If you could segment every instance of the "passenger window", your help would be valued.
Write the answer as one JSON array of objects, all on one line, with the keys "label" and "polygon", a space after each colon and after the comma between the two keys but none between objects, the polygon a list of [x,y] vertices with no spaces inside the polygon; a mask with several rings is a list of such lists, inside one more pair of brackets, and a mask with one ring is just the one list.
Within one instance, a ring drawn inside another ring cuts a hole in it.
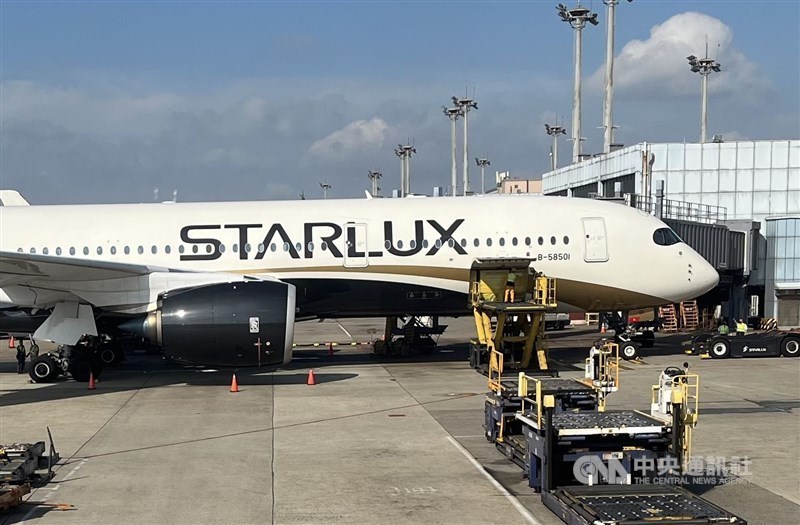
[{"label": "passenger window", "polygon": [[555,245],[556,243],[556,238],[555,236],[551,236],[550,240],[551,244],[551,245]]},{"label": "passenger window", "polygon": [[18,254],[19,253],[23,253],[23,247],[22,249],[21,247],[17,249]]},{"label": "passenger window", "polygon": [[568,236],[564,236],[563,241],[565,245],[568,245],[569,243],[569,238]]},{"label": "passenger window", "polygon": [[531,244],[531,239],[530,237],[526,237],[525,240],[525,244],[526,246],[530,246]]},{"label": "passenger window", "polygon": [[467,243],[467,240],[464,238],[462,238],[460,243],[462,247],[466,247]]},{"label": "passenger window", "polygon": [[423,248],[427,249],[429,246],[429,241],[427,239],[423,239],[422,246],[423,244]]},{"label": "passenger window", "polygon": [[69,254],[73,256],[75,255],[76,251],[74,247],[70,247],[69,250]]},{"label": "passenger window", "polygon": [[[385,249],[389,250],[391,247],[391,242],[387,239],[384,244],[385,248]],[[348,242],[348,247],[349,245],[349,240]]]},{"label": "passenger window", "polygon": [[[166,254],[170,254],[171,253],[171,249],[170,245],[165,245],[164,250],[164,251]],[[221,247],[221,251],[224,251],[224,249],[222,245]]]},{"label": "passenger window", "polygon": [[448,246],[452,248],[455,244],[455,240],[453,238],[449,238],[451,239],[448,239]]},{"label": "passenger window", "polygon": [[499,244],[500,246],[504,246],[505,244],[505,240],[502,236],[499,240]]},{"label": "passenger window", "polygon": [[[220,253],[224,253],[226,249],[224,244],[220,244],[219,247],[219,251]],[[167,253],[169,253],[169,249],[168,251],[169,246],[167,246]]]},{"label": "passenger window", "polygon": [[115,255],[117,250],[115,246],[112,246],[110,249],[110,253],[113,255]]},{"label": "passenger window", "polygon": [[250,253],[251,251],[251,245],[248,243],[247,242],[244,246],[244,249],[245,253]]},{"label": "passenger window", "polygon": [[[239,251],[239,247],[237,243],[234,243],[232,246],[232,250],[234,253],[238,253]],[[183,253],[182,249],[181,251],[180,249],[181,253]]]},{"label": "passenger window", "polygon": [[85,246],[83,249],[83,254],[87,256],[88,256],[89,252],[89,248]]},{"label": "passenger window", "polygon": [[96,250],[96,251],[98,255],[102,255],[103,251],[102,247],[98,246]]},{"label": "passenger window", "polygon": [[413,239],[409,242],[409,245],[411,249],[415,249],[416,247],[416,241],[417,240]]},{"label": "passenger window", "polygon": [[492,245],[492,240],[491,238],[487,238],[486,242],[486,246],[489,247],[493,246]]},{"label": "passenger window", "polygon": [[206,252],[208,253],[212,253],[213,249],[211,244],[207,244],[209,245],[206,245]]},{"label": "passenger window", "polygon": [[47,255],[49,254],[49,250],[47,247],[43,248],[42,253],[42,254]]},{"label": "passenger window", "polygon": [[512,244],[513,246],[517,246],[518,244],[518,239],[515,237],[513,237],[512,240]]},{"label": "passenger window", "polygon": [[30,250],[31,255],[32,254],[36,254],[36,249],[32,247]]},{"label": "passenger window", "polygon": [[192,247],[192,252],[196,254],[197,252],[198,254],[198,247],[195,243]]},{"label": "passenger window", "polygon": [[185,250],[185,246],[183,245],[179,245],[178,250],[179,253],[182,254],[183,254]]},{"label": "passenger window", "polygon": [[151,252],[152,254],[156,254],[157,252],[157,247],[156,245],[152,245],[151,248]]},{"label": "passenger window", "polygon": [[141,255],[144,253],[144,249],[142,245],[138,246],[137,251],[138,254]]},{"label": "passenger window", "polygon": [[311,242],[309,242],[308,245],[308,250],[309,252],[313,252],[314,250],[314,244]]},{"label": "passenger window", "polygon": [[62,253],[62,249],[59,247],[57,247],[56,250],[56,255],[61,255]]},{"label": "passenger window", "polygon": [[542,246],[544,242],[543,237],[538,237],[538,241],[537,241],[540,246]]},{"label": "passenger window", "polygon": [[437,239],[435,243],[435,247],[437,248],[441,248],[442,244],[441,239]]},{"label": "passenger window", "polygon": [[327,249],[327,243],[326,241],[322,241],[320,247],[322,251],[326,251]]},{"label": "passenger window", "polygon": [[397,247],[398,249],[402,249],[403,247],[403,242],[402,240],[398,240],[397,243]]},{"label": "passenger window", "polygon": [[275,252],[277,247],[275,243],[271,243],[270,246],[270,251]]},{"label": "passenger window", "polygon": [[123,253],[127,255],[130,254],[130,250],[129,246],[125,246],[123,251],[125,252]]},{"label": "passenger window", "polygon": [[301,242],[300,244],[299,242],[295,244],[295,249],[299,252],[302,248]]},{"label": "passenger window", "polygon": [[475,238],[473,242],[473,243],[475,247],[479,247],[480,243],[479,239],[477,238]]},{"label": "passenger window", "polygon": [[264,253],[265,251],[265,247],[263,243],[259,243],[258,246],[258,253]]}]

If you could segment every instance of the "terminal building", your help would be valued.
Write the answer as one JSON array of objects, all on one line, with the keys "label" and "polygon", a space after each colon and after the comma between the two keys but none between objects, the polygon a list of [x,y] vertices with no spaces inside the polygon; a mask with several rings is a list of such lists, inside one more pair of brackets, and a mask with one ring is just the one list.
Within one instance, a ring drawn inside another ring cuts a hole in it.
[{"label": "terminal building", "polygon": [[541,192],[545,194],[613,200],[648,211],[662,218],[688,243],[718,269],[721,278],[719,287],[697,301],[708,309],[721,304],[721,315],[728,318],[774,318],[781,327],[800,327],[800,140],[770,140],[702,143],[642,143],[619,149],[606,155],[584,156],[580,162],[543,174]]}]

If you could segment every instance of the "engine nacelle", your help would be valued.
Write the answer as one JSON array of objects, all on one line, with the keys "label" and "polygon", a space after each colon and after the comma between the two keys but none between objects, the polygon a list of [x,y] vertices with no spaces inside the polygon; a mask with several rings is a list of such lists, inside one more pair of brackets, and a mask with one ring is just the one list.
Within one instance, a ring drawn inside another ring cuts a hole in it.
[{"label": "engine nacelle", "polygon": [[148,316],[144,324],[146,338],[160,345],[168,358],[179,363],[212,366],[238,367],[286,364],[291,360],[295,317],[295,287],[288,283],[268,281],[243,281],[208,285],[165,292],[159,296],[158,310]]}]

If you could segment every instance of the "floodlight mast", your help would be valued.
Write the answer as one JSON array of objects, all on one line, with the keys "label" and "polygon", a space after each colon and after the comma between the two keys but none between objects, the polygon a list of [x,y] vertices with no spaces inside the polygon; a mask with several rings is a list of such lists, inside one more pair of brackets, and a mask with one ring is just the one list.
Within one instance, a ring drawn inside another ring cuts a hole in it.
[{"label": "floodlight mast", "polygon": [[451,120],[451,185],[450,192],[451,196],[458,196],[458,188],[457,163],[456,159],[457,155],[456,136],[456,122],[462,114],[460,107],[450,107],[452,108],[443,107],[443,112]]},{"label": "floodlight mast", "polygon": [[400,196],[404,197],[410,193],[410,158],[412,154],[416,153],[416,149],[410,145],[405,145],[400,144],[395,150],[395,154],[401,159],[401,181]]},{"label": "floodlight mast", "polygon": [[481,190],[480,194],[485,194],[485,170],[486,166],[491,165],[491,163],[488,158],[476,158],[476,163],[481,169]]},{"label": "floodlight mast", "polygon": [[471,190],[469,177],[468,146],[468,115],[470,110],[473,109],[477,110],[478,108],[477,102],[467,96],[460,98],[453,96],[452,99],[453,103],[461,110],[464,121],[463,152],[463,195],[467,195],[472,193]]},{"label": "floodlight mast", "polygon": [[579,162],[581,151],[581,74],[582,48],[582,31],[587,22],[593,25],[598,25],[597,14],[592,12],[587,8],[580,5],[574,8],[569,9],[562,4],[558,4],[557,9],[562,21],[569,23],[571,27],[575,30],[575,37],[574,62],[575,66],[574,77],[573,110],[572,141],[573,139],[573,163]]},{"label": "floodlight mast", "polygon": [[377,171],[369,170],[368,173],[368,178],[370,179],[372,188],[371,193],[373,197],[377,197],[379,192],[381,188],[378,185],[378,180],[382,177],[382,173]]},{"label": "floodlight mast", "polygon": [[546,133],[552,137],[553,143],[551,149],[551,170],[555,171],[558,167],[558,136],[562,134],[566,135],[566,129],[562,126],[556,125],[552,126],[545,124]]},{"label": "floodlight mast", "polygon": [[[613,124],[613,78],[614,56],[615,22],[615,8],[620,0],[602,0],[607,7],[607,31],[605,77],[605,94],[603,118],[604,138],[604,152],[609,153],[614,142],[614,131],[616,128]],[[630,2],[633,0],[626,0]]]},{"label": "floodlight mast", "polygon": [[327,199],[328,191],[333,187],[327,182],[320,182],[319,184],[323,191],[324,200],[325,199]]},{"label": "floodlight mast", "polygon": [[698,58],[693,55],[687,57],[690,66],[690,70],[695,73],[699,73],[702,77],[701,90],[701,132],[700,143],[707,143],[707,113],[708,91],[708,76],[713,72],[721,72],[721,65],[713,59],[708,57],[708,45],[706,42],[706,54],[705,58]]}]

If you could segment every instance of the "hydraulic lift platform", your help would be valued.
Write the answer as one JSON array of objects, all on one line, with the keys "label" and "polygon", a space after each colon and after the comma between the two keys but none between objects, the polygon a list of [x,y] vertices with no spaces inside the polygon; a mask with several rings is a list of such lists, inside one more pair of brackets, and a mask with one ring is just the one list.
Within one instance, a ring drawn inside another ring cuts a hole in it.
[{"label": "hydraulic lift platform", "polygon": [[[488,374],[489,360],[495,350],[501,353],[512,367],[522,370],[529,370],[536,359],[533,369],[544,371],[548,370],[545,328],[545,314],[556,310],[556,281],[536,272],[531,266],[533,259],[502,258],[498,259],[478,259],[474,261],[470,274],[470,283],[469,305],[473,312],[476,326],[477,338],[470,341],[470,365],[483,374]],[[514,281],[514,301],[504,301],[509,274],[513,271],[516,277]]]}]

